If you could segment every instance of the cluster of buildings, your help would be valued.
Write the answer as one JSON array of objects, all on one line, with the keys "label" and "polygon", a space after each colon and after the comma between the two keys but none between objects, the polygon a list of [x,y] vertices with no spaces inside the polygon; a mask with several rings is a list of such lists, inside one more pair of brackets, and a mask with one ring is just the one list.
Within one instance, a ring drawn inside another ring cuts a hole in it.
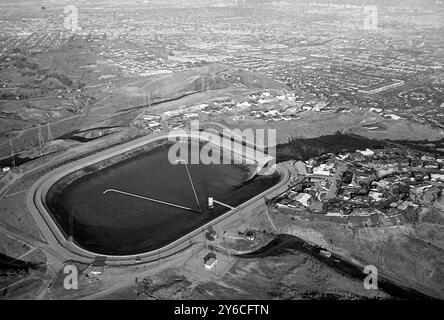
[{"label": "cluster of buildings", "polygon": [[211,112],[222,112],[221,110],[228,105],[231,105],[232,100],[227,98],[222,98],[219,100],[213,101],[211,105],[205,103],[189,106],[183,106],[177,109],[165,111],[159,114],[151,114],[149,110],[141,113],[133,122],[134,126],[143,129],[150,129],[153,131],[159,131],[163,129],[163,124],[165,129],[176,129],[183,128],[192,120],[196,120],[200,114],[208,114]]},{"label": "cluster of buildings", "polygon": [[99,53],[105,61],[105,62],[114,65],[120,71],[130,75],[141,76],[148,76],[152,75],[170,73],[178,71],[165,59],[156,55],[149,51],[141,51],[137,49],[129,48],[118,48],[108,47],[108,49]]},{"label": "cluster of buildings", "polygon": [[234,122],[246,120],[279,121],[284,121],[297,120],[302,118],[303,112],[314,112],[327,113],[340,112],[344,113],[351,112],[351,109],[345,106],[334,106],[324,99],[307,99],[294,93],[271,91],[262,91],[251,94],[245,99],[234,100],[230,97],[220,97],[204,103],[188,106],[179,107],[178,109],[166,111],[160,114],[153,114],[148,110],[141,113],[134,121],[134,126],[142,129],[156,131],[162,130],[162,121],[164,121],[166,129],[171,129],[184,128],[192,120],[200,119],[209,120],[222,114],[230,117]]},{"label": "cluster of buildings", "polygon": [[280,121],[297,120],[301,118],[301,113],[309,111],[314,112],[328,113],[337,112],[350,112],[350,109],[344,107],[332,106],[327,99],[309,99],[301,97],[293,93],[289,93],[283,94],[267,92],[262,92],[262,93],[250,95],[248,102],[250,108],[248,117],[252,118],[261,119],[267,121]]},{"label": "cluster of buildings", "polygon": [[431,207],[440,199],[444,185],[444,158],[401,147],[392,146],[381,149],[365,149],[350,153],[334,154],[304,161],[296,161],[292,162],[293,174],[292,188],[278,199],[277,206],[292,209],[302,209],[313,214],[345,223],[349,223],[351,218],[366,225],[390,225],[417,222],[421,213]]}]

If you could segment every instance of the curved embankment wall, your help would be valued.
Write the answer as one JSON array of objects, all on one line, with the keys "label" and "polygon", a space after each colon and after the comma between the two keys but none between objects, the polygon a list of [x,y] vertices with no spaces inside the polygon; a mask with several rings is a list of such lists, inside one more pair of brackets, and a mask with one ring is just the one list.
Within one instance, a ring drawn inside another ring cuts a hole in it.
[{"label": "curved embankment wall", "polygon": [[[163,134],[150,137],[143,137],[130,142],[124,145],[118,146],[89,157],[73,162],[52,171],[41,178],[31,187],[27,194],[26,202],[29,210],[52,250],[60,257],[66,260],[73,260],[90,263],[98,257],[105,257],[108,264],[127,265],[152,262],[169,257],[186,249],[195,242],[203,241],[204,233],[210,226],[219,228],[223,225],[241,218],[240,214],[252,208],[257,200],[266,197],[274,197],[286,190],[290,175],[284,166],[277,165],[277,169],[281,176],[280,181],[274,186],[224,214],[205,224],[186,235],[158,249],[141,254],[116,256],[99,254],[86,250],[65,238],[63,233],[46,208],[45,203],[47,194],[52,185],[67,175],[86,167],[90,166],[161,139],[167,139],[168,135]],[[198,136],[187,134],[191,138],[208,140],[201,132]],[[253,149],[251,152],[246,152],[246,157],[255,154]]]}]

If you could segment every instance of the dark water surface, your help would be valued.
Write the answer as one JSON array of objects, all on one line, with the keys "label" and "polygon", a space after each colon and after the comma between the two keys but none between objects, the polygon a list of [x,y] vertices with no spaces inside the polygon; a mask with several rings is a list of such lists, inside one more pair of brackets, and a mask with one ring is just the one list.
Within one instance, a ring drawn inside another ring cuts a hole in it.
[{"label": "dark water surface", "polygon": [[206,208],[208,195],[212,195],[215,199],[233,206],[238,205],[276,184],[281,177],[277,176],[256,179],[246,185],[242,182],[249,177],[246,167],[238,165],[188,165],[203,212],[199,213],[171,207],[145,200],[114,193],[103,194],[104,190],[112,188],[184,206],[198,209],[184,164],[172,165],[168,159],[168,146],[152,151],[143,153],[82,177],[67,186],[54,185],[49,191],[47,197],[47,207],[67,237],[71,234],[78,245],[93,252],[111,255],[137,254],[156,249],[173,241],[226,212],[226,208],[217,205],[211,212]]}]

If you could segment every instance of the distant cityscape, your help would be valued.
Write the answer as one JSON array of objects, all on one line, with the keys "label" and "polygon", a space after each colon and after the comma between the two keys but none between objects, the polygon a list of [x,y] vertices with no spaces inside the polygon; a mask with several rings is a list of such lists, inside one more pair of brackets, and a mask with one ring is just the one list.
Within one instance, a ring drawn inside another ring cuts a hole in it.
[{"label": "distant cityscape", "polygon": [[[297,88],[334,105],[342,104],[357,107],[370,108],[384,115],[390,114],[443,129],[444,118],[443,107],[443,80],[440,76],[443,66],[443,39],[440,31],[427,31],[427,36],[418,35],[428,26],[416,26],[414,20],[426,20],[430,27],[439,23],[439,17],[433,14],[433,9],[424,9],[419,15],[416,8],[388,8],[380,12],[379,22],[382,27],[390,26],[390,31],[366,31],[363,27],[364,14],[360,6],[301,4],[281,3],[250,8],[233,6],[206,7],[204,1],[192,8],[163,9],[153,5],[147,8],[128,6],[124,13],[118,13],[118,8],[109,9],[99,3],[84,8],[80,7],[79,16],[81,29],[76,36],[64,29],[62,13],[54,14],[50,6],[41,10],[42,18],[35,18],[32,13],[18,20],[1,20],[1,40],[2,46],[0,68],[6,68],[19,53],[39,54],[78,38],[85,38],[101,58],[94,63],[85,62],[78,67],[88,72],[94,72],[98,65],[111,65],[128,77],[173,73],[214,62],[232,65],[270,76],[291,88]],[[3,78],[0,83],[2,95],[18,94],[20,85]],[[101,74],[98,80],[104,83],[112,81],[116,74]],[[341,37],[336,37],[335,29],[341,29]],[[247,15],[248,10],[254,10],[255,16]]]}]

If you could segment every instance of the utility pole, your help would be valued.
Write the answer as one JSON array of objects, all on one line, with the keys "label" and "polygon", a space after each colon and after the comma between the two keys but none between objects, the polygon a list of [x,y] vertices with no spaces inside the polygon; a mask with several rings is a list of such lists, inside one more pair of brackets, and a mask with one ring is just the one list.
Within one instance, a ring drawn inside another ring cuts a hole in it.
[{"label": "utility pole", "polygon": [[48,137],[48,141],[52,141],[53,139],[53,137],[51,131],[50,124],[48,121],[47,125]]},{"label": "utility pole", "polygon": [[38,133],[39,146],[40,156],[42,156],[42,149],[43,141],[42,141],[43,139],[42,134],[41,125],[39,124],[37,129]]},{"label": "utility pole", "polygon": [[192,259],[194,256],[193,244],[192,241],[191,236],[189,236],[189,241],[191,249]]},{"label": "utility pole", "polygon": [[13,169],[15,169],[16,165],[14,152],[12,143],[12,139],[10,139],[11,153],[12,162],[13,166]]}]

